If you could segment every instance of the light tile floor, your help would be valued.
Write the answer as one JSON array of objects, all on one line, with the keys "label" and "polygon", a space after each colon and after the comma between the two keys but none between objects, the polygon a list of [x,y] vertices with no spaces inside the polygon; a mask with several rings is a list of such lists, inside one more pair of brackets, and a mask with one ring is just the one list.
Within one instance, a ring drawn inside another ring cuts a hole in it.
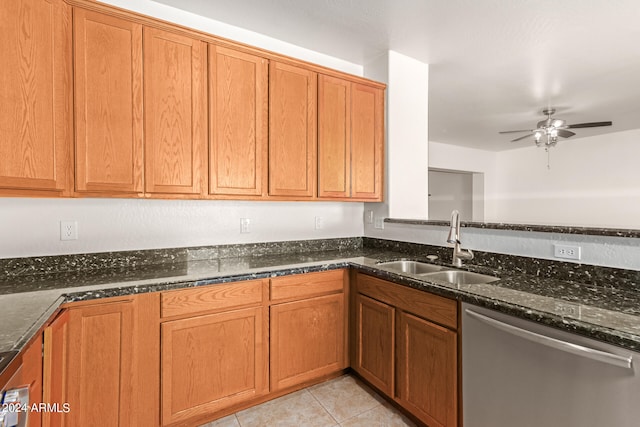
[{"label": "light tile floor", "polygon": [[348,374],[335,379],[313,386],[236,413],[216,421],[205,424],[200,427],[332,427],[336,426],[349,427],[416,427],[413,423],[392,407],[368,387]]}]

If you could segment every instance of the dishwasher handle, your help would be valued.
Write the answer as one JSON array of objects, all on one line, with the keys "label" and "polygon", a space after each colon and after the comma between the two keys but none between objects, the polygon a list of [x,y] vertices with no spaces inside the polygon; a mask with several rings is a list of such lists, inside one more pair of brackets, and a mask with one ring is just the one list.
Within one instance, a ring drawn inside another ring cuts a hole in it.
[{"label": "dishwasher handle", "polygon": [[528,340],[540,344],[573,354],[627,369],[632,369],[632,355],[622,356],[561,340],[543,335],[511,325],[476,312],[468,308],[464,310],[469,316],[494,327],[501,330]]}]

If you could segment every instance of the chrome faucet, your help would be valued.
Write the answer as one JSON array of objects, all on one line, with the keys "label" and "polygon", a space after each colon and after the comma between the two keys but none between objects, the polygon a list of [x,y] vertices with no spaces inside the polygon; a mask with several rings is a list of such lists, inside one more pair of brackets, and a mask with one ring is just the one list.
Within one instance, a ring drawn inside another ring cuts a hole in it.
[{"label": "chrome faucet", "polygon": [[460,248],[460,225],[459,210],[453,210],[452,213],[450,230],[447,238],[447,242],[454,244],[452,261],[452,265],[456,267],[462,267],[462,260],[469,260],[473,259],[473,254],[471,250],[464,250]]}]

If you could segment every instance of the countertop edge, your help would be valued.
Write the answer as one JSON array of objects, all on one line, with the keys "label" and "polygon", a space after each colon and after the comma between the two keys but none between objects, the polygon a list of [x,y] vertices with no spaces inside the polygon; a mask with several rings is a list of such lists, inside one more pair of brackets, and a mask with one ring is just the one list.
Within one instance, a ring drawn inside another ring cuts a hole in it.
[{"label": "countertop edge", "polygon": [[551,313],[515,304],[495,298],[474,294],[439,285],[435,282],[388,271],[369,264],[376,260],[371,257],[363,256],[297,264],[257,268],[250,272],[241,272],[216,275],[192,280],[184,280],[148,279],[146,283],[116,282],[107,284],[101,289],[87,289],[71,292],[69,288],[61,290],[60,296],[50,305],[26,331],[10,350],[19,353],[56,312],[62,304],[153,292],[157,292],[234,282],[346,268],[351,268],[395,283],[474,305],[494,310],[618,346],[633,351],[640,351],[640,336],[623,331],[575,319],[570,319]]}]

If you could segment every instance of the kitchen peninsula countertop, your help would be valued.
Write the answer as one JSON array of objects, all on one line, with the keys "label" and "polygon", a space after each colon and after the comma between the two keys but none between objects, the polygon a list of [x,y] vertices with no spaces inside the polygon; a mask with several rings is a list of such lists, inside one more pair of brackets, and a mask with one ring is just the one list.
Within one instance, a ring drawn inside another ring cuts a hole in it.
[{"label": "kitchen peninsula countertop", "polygon": [[107,268],[88,271],[72,271],[44,274],[28,274],[16,276],[5,276],[0,279],[0,352],[20,351],[63,303],[200,286],[213,284],[351,267],[368,274],[428,292],[496,310],[640,352],[640,291],[616,287],[615,277],[609,286],[592,285],[537,276],[469,264],[462,269],[498,276],[500,280],[487,284],[457,285],[411,274],[395,273],[377,262],[401,259],[422,259],[404,252],[375,248],[332,250],[274,255],[244,256],[156,264],[122,268]]}]

